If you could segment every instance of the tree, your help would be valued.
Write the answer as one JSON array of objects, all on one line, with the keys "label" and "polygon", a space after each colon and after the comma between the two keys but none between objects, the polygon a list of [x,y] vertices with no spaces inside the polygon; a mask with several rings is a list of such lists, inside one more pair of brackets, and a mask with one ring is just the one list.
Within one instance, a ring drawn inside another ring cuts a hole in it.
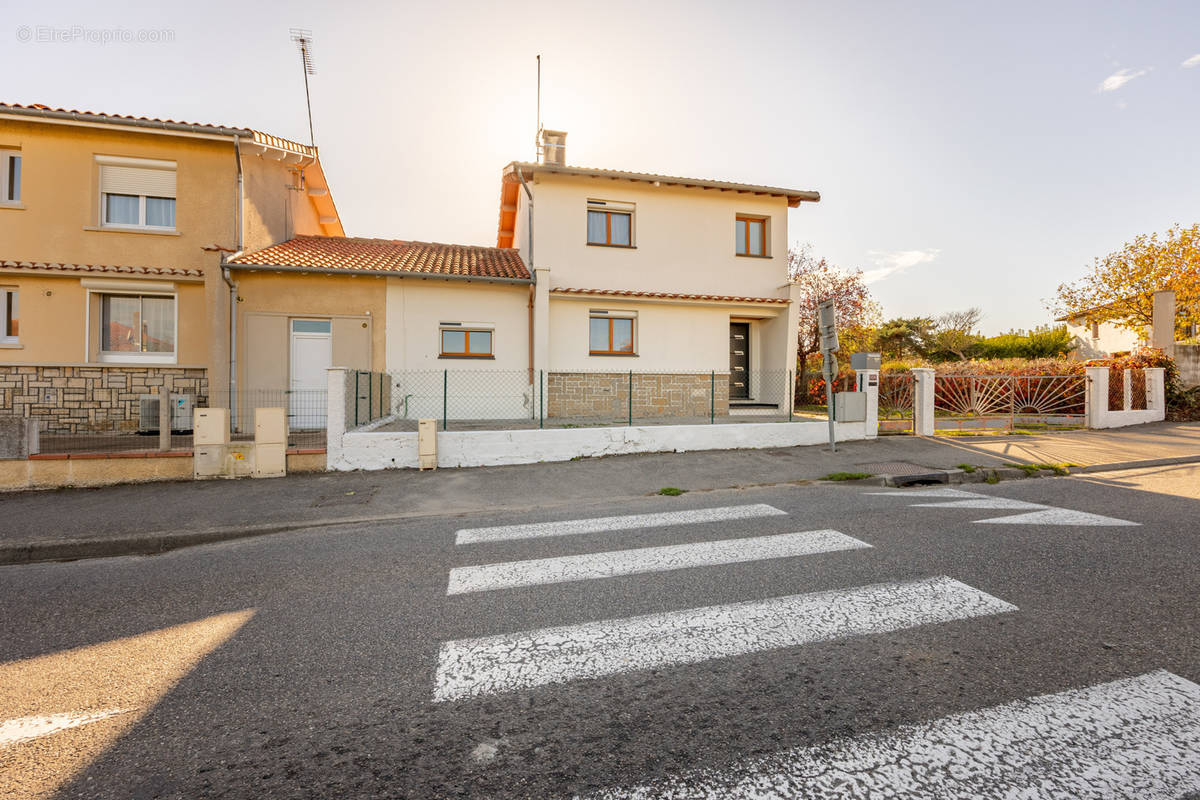
[{"label": "tree", "polygon": [[1185,229],[1176,224],[1160,238],[1158,234],[1140,235],[1117,251],[1095,260],[1088,274],[1078,281],[1059,285],[1054,310],[1063,316],[1081,315],[1094,322],[1110,321],[1131,330],[1139,330],[1152,323],[1153,292],[1161,290],[1174,290],[1178,307],[1183,313],[1182,324],[1200,323],[1200,222]]},{"label": "tree", "polygon": [[834,300],[835,317],[840,332],[848,332],[868,327],[875,323],[879,315],[879,306],[871,297],[860,270],[846,271],[813,254],[811,243],[789,249],[788,256],[789,282],[801,288],[799,300],[798,363],[800,391],[807,391],[806,373],[808,358],[819,351],[820,339],[819,335],[818,306],[824,299]]},{"label": "tree", "polygon": [[949,312],[937,318],[930,340],[931,350],[952,353],[961,361],[968,360],[968,352],[982,337],[976,332],[982,317],[982,311],[977,306],[960,311]]},{"label": "tree", "polygon": [[929,351],[934,324],[932,319],[924,317],[914,317],[912,318],[894,318],[883,323],[878,329],[877,340],[879,350],[893,359],[903,359],[907,353],[917,356]]}]

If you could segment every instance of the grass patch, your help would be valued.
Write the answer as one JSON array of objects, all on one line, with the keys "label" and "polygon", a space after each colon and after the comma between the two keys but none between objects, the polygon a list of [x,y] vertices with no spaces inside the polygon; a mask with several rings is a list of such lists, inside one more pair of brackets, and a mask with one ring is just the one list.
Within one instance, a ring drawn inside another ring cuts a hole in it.
[{"label": "grass patch", "polygon": [[822,477],[821,480],[832,481],[844,481],[859,480],[872,477],[872,473],[854,472],[833,472]]},{"label": "grass patch", "polygon": [[1080,466],[1077,464],[1064,462],[1053,464],[1046,463],[1032,464],[1009,464],[1008,466],[1023,470],[1029,475],[1033,475],[1042,470],[1054,472],[1057,475],[1069,475],[1069,468]]},{"label": "grass patch", "polygon": [[686,492],[687,490],[674,487],[663,487],[656,493],[665,496],[678,496]]},{"label": "grass patch", "polygon": [[978,469],[973,465],[965,464],[961,464],[956,467],[969,475],[973,473]]},{"label": "grass patch", "polygon": [[988,484],[999,484],[1000,480],[999,476],[993,472],[994,473],[989,474],[985,481]]}]

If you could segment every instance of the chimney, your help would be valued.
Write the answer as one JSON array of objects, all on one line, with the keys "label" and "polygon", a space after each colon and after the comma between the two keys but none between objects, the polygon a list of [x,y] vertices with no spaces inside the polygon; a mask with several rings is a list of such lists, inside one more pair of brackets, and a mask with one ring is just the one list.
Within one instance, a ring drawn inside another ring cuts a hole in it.
[{"label": "chimney", "polygon": [[565,166],[566,162],[565,156],[566,148],[565,141],[567,136],[566,132],[543,129],[542,134],[541,164]]}]

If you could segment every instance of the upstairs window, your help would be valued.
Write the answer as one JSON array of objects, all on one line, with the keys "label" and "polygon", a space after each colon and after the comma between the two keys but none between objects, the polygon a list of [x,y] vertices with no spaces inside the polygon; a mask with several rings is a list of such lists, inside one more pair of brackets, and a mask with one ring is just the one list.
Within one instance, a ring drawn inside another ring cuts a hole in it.
[{"label": "upstairs window", "polygon": [[493,333],[490,329],[476,328],[463,328],[457,327],[442,327],[441,333],[440,358],[493,358]]},{"label": "upstairs window", "polygon": [[113,158],[100,160],[101,211],[101,226],[108,227],[174,230],[176,226],[176,174],[174,162],[164,162]]},{"label": "upstairs window", "polygon": [[21,171],[22,159],[20,151],[0,150],[0,202],[16,204],[21,202]]},{"label": "upstairs window", "polygon": [[767,218],[738,215],[736,219],[736,255],[766,257],[767,225]]},{"label": "upstairs window", "polygon": [[633,247],[633,205],[611,201],[589,200],[587,207],[587,244],[593,245]]},{"label": "upstairs window", "polygon": [[17,344],[19,339],[19,320],[18,293],[16,289],[6,288],[0,288],[0,344]]},{"label": "upstairs window", "polygon": [[589,336],[589,355],[634,355],[634,319],[629,317],[615,317],[602,312],[593,312],[589,320],[590,325]]}]

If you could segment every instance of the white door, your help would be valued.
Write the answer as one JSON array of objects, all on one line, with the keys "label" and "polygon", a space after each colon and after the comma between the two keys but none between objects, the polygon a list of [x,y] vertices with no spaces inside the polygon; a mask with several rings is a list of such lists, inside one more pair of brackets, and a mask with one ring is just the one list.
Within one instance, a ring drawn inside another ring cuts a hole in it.
[{"label": "white door", "polygon": [[291,323],[289,426],[292,430],[321,429],[326,428],[326,407],[328,378],[327,371],[332,365],[332,345],[331,324],[329,320],[293,319]]}]

